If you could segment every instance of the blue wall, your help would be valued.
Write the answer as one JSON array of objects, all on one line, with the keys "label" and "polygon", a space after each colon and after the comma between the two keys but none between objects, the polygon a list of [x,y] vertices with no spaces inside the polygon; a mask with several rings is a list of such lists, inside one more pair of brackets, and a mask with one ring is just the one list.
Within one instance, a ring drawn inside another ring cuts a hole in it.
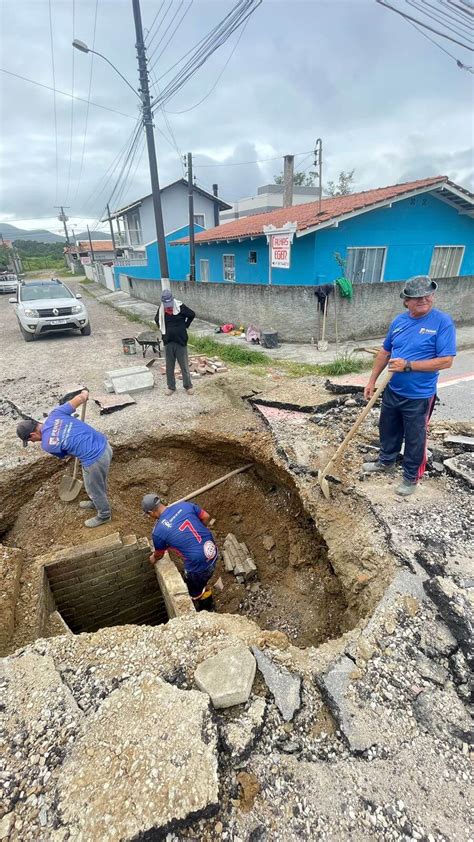
[{"label": "blue wall", "polygon": [[[331,282],[341,274],[334,258],[334,251],[347,258],[347,247],[385,246],[387,250],[383,281],[393,281],[428,272],[434,246],[464,245],[465,251],[459,274],[464,275],[474,274],[474,219],[458,213],[456,209],[426,193],[410,199],[395,202],[392,206],[368,212],[340,223],[339,228],[330,228],[295,239],[292,247],[291,266],[289,270],[272,269],[272,284],[293,285],[316,285]],[[268,248],[265,237],[236,242],[196,245],[196,275],[200,281],[200,259],[209,259],[209,280],[215,282],[223,281],[223,254],[235,254],[236,282],[248,284],[268,284]],[[249,251],[257,251],[257,264],[248,263]],[[187,246],[172,246],[171,252],[187,252]]]},{"label": "blue wall", "polygon": [[[170,242],[189,236],[189,227],[185,226],[165,236],[170,279],[177,280],[183,280],[189,272],[189,246],[171,247]],[[157,244],[155,240],[146,246],[147,266],[120,265],[114,267],[115,287],[120,289],[119,275],[123,274],[133,278],[152,280],[160,280],[161,274]],[[199,233],[205,229],[195,224],[195,232]]]}]

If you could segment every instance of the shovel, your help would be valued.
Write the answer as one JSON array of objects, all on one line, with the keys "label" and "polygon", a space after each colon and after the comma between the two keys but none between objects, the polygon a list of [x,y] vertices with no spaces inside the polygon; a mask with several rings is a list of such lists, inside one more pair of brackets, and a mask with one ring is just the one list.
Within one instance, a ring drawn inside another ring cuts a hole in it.
[{"label": "shovel", "polygon": [[326,296],[324,306],[323,316],[322,335],[317,344],[317,351],[328,351],[328,343],[325,339],[326,322],[327,318],[328,300],[328,296]]},{"label": "shovel", "polygon": [[318,482],[326,499],[330,499],[330,489],[326,476],[354,436],[381,393],[392,378],[393,372],[389,372],[376,389],[372,397],[362,411],[326,466],[318,471]]},{"label": "shovel", "polygon": [[[67,474],[62,477],[59,489],[59,496],[62,501],[67,502],[73,501],[79,494],[83,486],[83,481],[76,478],[78,469],[79,462],[78,458],[75,458],[72,475]],[[84,422],[86,410],[86,403],[81,405],[81,420]]]}]

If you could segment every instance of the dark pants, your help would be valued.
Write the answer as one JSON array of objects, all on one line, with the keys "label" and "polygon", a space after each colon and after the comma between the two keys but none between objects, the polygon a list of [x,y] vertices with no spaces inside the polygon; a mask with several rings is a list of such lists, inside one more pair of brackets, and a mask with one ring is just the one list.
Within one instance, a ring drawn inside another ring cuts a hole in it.
[{"label": "dark pants", "polygon": [[171,391],[175,391],[176,387],[175,372],[175,366],[177,360],[183,376],[183,385],[186,390],[192,388],[192,383],[190,374],[187,347],[175,342],[168,342],[165,346],[166,370],[167,386]]},{"label": "dark pants", "polygon": [[212,591],[207,585],[215,570],[217,559],[214,559],[207,567],[203,567],[199,572],[190,572],[185,569],[184,576],[191,598],[197,611],[204,610],[213,610]]},{"label": "dark pants", "polygon": [[422,399],[414,399],[402,397],[391,390],[389,386],[384,391],[379,425],[380,439],[380,462],[384,464],[390,464],[395,462],[400,450],[403,440],[405,441],[403,464],[404,479],[408,482],[415,483],[423,476],[426,465],[426,441],[428,424],[435,404],[436,396]]}]

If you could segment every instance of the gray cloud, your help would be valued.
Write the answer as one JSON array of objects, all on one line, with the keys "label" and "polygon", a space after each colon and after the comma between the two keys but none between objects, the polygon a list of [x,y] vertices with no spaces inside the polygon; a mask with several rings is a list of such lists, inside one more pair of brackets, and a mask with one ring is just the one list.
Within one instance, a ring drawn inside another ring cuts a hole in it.
[{"label": "gray cloud", "polygon": [[[182,175],[180,153],[193,151],[198,181],[207,187],[218,181],[221,195],[230,200],[249,195],[280,171],[282,162],[263,159],[310,150],[317,136],[323,137],[325,179],[335,178],[341,169],[355,169],[358,190],[443,172],[468,187],[473,183],[472,136],[472,78],[407,24],[370,0],[293,0],[292,4],[266,0],[250,21],[216,89],[197,108],[187,111],[208,93],[225,63],[236,36],[166,106],[175,141],[162,114],[158,112],[156,136],[162,185]],[[91,221],[99,215],[114,185],[114,177],[105,174],[134,127],[133,120],[90,106],[82,178],[78,185],[86,114],[86,103],[74,102],[74,125],[69,196],[67,190],[69,166],[71,99],[57,95],[58,155],[58,197],[56,193],[56,159],[52,93],[0,73],[2,118],[1,195],[0,218],[44,218],[53,214],[54,203],[70,204],[70,215]],[[47,0],[2,1],[1,33],[4,67],[48,85],[52,81]],[[130,0],[99,0],[96,48],[108,56],[134,85],[137,79],[133,24]],[[179,31],[154,70],[159,75],[215,24],[234,3],[195,0]],[[70,92],[72,65],[72,1],[52,0],[56,88]],[[91,100],[133,116],[137,114],[137,101],[111,69],[95,58]],[[121,204],[150,190],[146,152],[137,169],[132,168],[128,185],[119,197]],[[77,2],[75,35],[92,45],[95,0]],[[90,57],[75,52],[75,93],[86,98],[89,84]],[[151,23],[160,3],[156,0],[142,0],[144,26]],[[242,161],[258,161],[263,163],[235,166]],[[309,168],[312,159],[298,157]],[[452,48],[468,64],[460,49]],[[228,166],[204,167],[217,162]]]}]

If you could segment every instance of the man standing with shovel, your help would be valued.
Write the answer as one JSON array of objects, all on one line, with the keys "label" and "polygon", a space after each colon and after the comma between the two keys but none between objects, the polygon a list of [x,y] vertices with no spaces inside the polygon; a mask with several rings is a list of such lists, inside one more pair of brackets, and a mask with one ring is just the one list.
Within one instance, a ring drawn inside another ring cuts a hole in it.
[{"label": "man standing with shovel", "polygon": [[[96,430],[84,422],[85,407],[89,397],[89,391],[84,389],[58,406],[51,411],[44,422],[38,422],[33,419],[22,420],[17,426],[17,435],[23,442],[25,448],[29,442],[40,442],[43,450],[61,459],[67,456],[74,456],[81,463],[85,488],[90,500],[79,502],[82,509],[96,509],[96,515],[86,520],[84,525],[90,529],[99,526],[111,520],[111,509],[107,494],[107,482],[113,451],[105,435]],[[60,494],[61,498],[67,500],[75,499],[82,486],[81,482],[75,479],[75,472],[72,478],[64,478],[69,487],[64,495]],[[83,408],[81,420],[72,415],[81,405]]]}]

